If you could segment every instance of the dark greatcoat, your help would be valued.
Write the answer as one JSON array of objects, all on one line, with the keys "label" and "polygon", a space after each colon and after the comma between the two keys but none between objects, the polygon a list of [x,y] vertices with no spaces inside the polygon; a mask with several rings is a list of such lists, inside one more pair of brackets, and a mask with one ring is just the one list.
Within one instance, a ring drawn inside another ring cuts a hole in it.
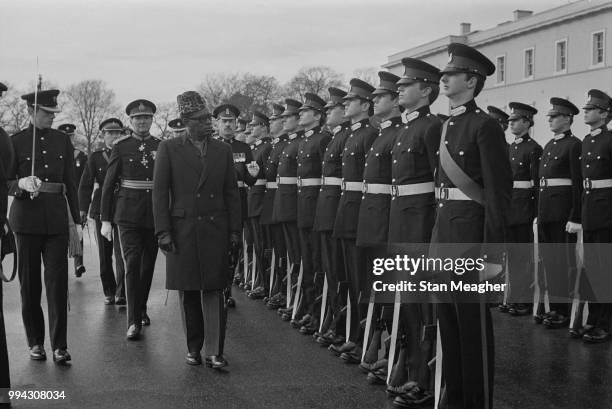
[{"label": "dark greatcoat", "polygon": [[241,205],[231,146],[226,143],[212,139],[208,139],[204,153],[200,152],[185,135],[164,141],[159,145],[154,173],[153,210],[156,234],[170,232],[176,249],[175,253],[166,253],[166,288],[173,290],[190,290],[211,291],[225,288],[231,278],[228,272],[228,253],[231,232],[238,234],[241,230]]}]

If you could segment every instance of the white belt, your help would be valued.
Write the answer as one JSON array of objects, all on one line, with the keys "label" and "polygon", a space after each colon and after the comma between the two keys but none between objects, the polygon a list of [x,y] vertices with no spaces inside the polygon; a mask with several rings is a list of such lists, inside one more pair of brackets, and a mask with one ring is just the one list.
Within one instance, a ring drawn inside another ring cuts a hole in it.
[{"label": "white belt", "polygon": [[529,180],[527,181],[513,181],[513,188],[520,189],[529,189],[533,187],[534,185],[533,181]]},{"label": "white belt", "polygon": [[266,188],[269,189],[277,189],[278,185],[277,182],[266,182]]},{"label": "white belt", "polygon": [[548,179],[543,177],[540,180],[540,187],[557,186],[570,186],[573,184],[572,183],[571,179],[559,178],[552,178]]},{"label": "white belt", "polygon": [[421,183],[402,185],[391,185],[391,195],[394,197],[415,195],[429,193],[433,193],[435,189],[434,182],[425,182]]},{"label": "white belt", "polygon": [[95,181],[93,186],[94,190],[95,190],[100,188],[100,184],[96,182]]},{"label": "white belt", "polygon": [[391,185],[387,184],[370,184],[366,182],[363,183],[363,188],[362,192],[365,194],[383,194],[390,195],[391,193]]},{"label": "white belt", "polygon": [[583,179],[583,185],[584,189],[588,190],[592,189],[611,188],[612,188],[612,179],[608,179],[592,180],[588,178]]},{"label": "white belt", "polygon": [[254,185],[255,186],[265,186],[266,184],[266,179],[257,179]]},{"label": "white belt", "polygon": [[297,181],[297,185],[298,187],[319,186],[321,185],[321,179],[319,178],[299,178],[298,176]]},{"label": "white belt", "polygon": [[322,185],[337,186],[341,186],[342,184],[342,179],[338,177],[322,177]]},{"label": "white belt", "polygon": [[246,186],[244,182],[242,181],[237,181],[237,186],[240,188],[242,188]]},{"label": "white belt", "polygon": [[458,188],[435,188],[435,195],[436,199],[445,200],[466,200],[468,201],[473,200],[465,194]]},{"label": "white belt", "polygon": [[363,183],[361,182],[349,182],[342,180],[341,185],[341,189],[344,191],[355,191],[362,192],[363,187]]},{"label": "white belt", "polygon": [[297,183],[297,177],[283,177],[277,176],[277,184],[292,185],[298,184]]}]

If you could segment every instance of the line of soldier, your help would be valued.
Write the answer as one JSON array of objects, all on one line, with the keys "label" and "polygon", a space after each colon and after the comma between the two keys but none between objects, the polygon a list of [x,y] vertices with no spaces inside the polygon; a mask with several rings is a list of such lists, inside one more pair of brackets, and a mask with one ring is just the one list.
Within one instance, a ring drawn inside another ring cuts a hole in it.
[{"label": "line of soldier", "polygon": [[[402,304],[397,332],[400,346],[396,362],[378,359],[383,327],[393,333],[388,304],[373,303],[369,314],[367,297],[372,280],[368,267],[387,243],[484,243],[473,255],[486,255],[485,278],[502,272],[502,251],[496,244],[507,242],[526,243],[533,241],[533,217],[537,214],[539,242],[563,244],[569,259],[558,258],[559,253],[543,254],[551,311],[535,316],[551,329],[569,325],[569,280],[563,277],[573,264],[571,246],[579,229],[584,229],[584,242],[610,242],[604,202],[611,189],[609,132],[610,98],[599,90],[590,90],[584,120],[593,130],[582,142],[570,133],[572,118],[580,111],[569,101],[553,97],[548,119],[555,136],[542,150],[529,135],[536,109],[517,102],[509,103],[511,131],[517,139],[508,147],[498,121],[478,107],[474,100],[495,68],[486,56],[463,44],[450,44],[448,64],[442,71],[418,59],[405,58],[403,77],[381,71],[378,88],[354,78],[348,92],[331,87],[328,102],[314,94],[306,94],[304,103],[287,98],[284,106],[274,104],[271,118],[256,111],[249,126],[251,145],[235,140],[239,109],[226,103],[214,109],[219,137],[231,145],[241,199],[243,226],[253,242],[253,260],[248,283],[245,275],[235,277],[251,298],[265,298],[266,304],[303,334],[310,334],[346,362],[359,364],[373,382],[386,383],[397,407],[429,406],[434,398],[433,361],[437,318],[442,351],[440,375],[444,385],[441,403],[454,407],[491,407],[494,363],[492,322],[488,308],[460,297],[443,304]],[[158,247],[152,216],[153,165],[159,141],[148,134],[156,105],[146,100],[137,100],[126,107],[134,132],[115,141],[101,193],[100,234],[110,240],[117,230],[125,267],[128,310],[128,339],[138,339],[142,326],[151,323],[145,309]],[[51,172],[44,160],[46,133],[59,140],[60,135],[47,130],[57,109],[57,91],[38,92],[38,111],[33,111],[33,94],[24,96],[40,127],[36,176],[30,175],[32,127],[12,137],[17,160],[8,176],[16,199],[10,218],[20,249],[35,247],[31,255],[45,259],[45,274],[56,274],[49,282],[51,330],[55,360],[70,360],[65,344],[65,295],[67,290],[61,251],[49,253],[48,246],[64,247],[66,238],[48,230],[53,218],[39,221],[48,228],[41,232],[32,227],[30,209],[42,201],[27,198],[30,192],[47,201],[65,199],[52,183],[64,184],[72,218],[79,220],[73,171]],[[25,323],[32,359],[44,359],[44,332],[38,289],[38,306],[24,274],[40,277],[40,269],[26,259],[19,261]],[[588,325],[571,333],[593,343],[609,339],[609,305],[591,304]],[[451,102],[450,118],[443,121],[428,109],[441,91]],[[73,166],[72,146],[64,136],[63,144],[53,144],[62,169]],[[530,273],[524,259],[515,260],[509,255],[511,290],[513,277]],[[531,307],[511,299],[507,310],[521,316]],[[374,114],[380,121],[379,130],[369,121]],[[396,355],[387,345],[385,356]],[[44,207],[62,209],[58,202]],[[483,274],[465,280],[480,281]],[[121,127],[115,120],[104,125]]]}]

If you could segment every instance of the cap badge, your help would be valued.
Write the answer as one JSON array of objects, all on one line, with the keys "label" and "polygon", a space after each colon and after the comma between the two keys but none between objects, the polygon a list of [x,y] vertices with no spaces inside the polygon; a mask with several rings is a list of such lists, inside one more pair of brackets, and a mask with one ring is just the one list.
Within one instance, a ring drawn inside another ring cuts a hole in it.
[{"label": "cap badge", "polygon": [[228,108],[226,108],[225,114],[228,115],[230,115],[230,109]]}]

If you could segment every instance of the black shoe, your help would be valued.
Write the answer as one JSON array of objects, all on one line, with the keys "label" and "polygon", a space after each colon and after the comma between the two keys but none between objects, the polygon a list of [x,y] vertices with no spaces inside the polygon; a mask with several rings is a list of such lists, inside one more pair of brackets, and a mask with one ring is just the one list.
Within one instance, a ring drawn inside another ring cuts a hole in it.
[{"label": "black shoe", "polygon": [[336,355],[339,356],[343,353],[352,351],[352,350],[356,348],[356,344],[352,341],[348,341],[341,345],[338,345],[332,344],[328,349]]},{"label": "black shoe", "polygon": [[151,325],[151,321],[149,316],[148,316],[146,312],[142,314],[141,320],[141,324],[144,326],[149,326]]},{"label": "black shoe", "polygon": [[62,349],[58,349],[54,350],[53,355],[53,361],[57,363],[58,364],[62,364],[71,361],[71,357],[69,353],[68,353],[66,349],[60,348]]},{"label": "black shoe", "polygon": [[79,265],[81,266],[76,267],[75,272],[75,276],[78,278],[82,276],[86,271],[85,267],[83,265]]},{"label": "black shoe", "polygon": [[544,326],[549,329],[556,329],[565,327],[569,326],[570,318],[562,314],[556,313],[552,313],[549,317],[544,319],[543,322]]},{"label": "black shoe", "polygon": [[585,343],[602,343],[608,341],[610,338],[610,333],[598,327],[595,327],[585,334],[582,338]]},{"label": "black shoe", "polygon": [[46,360],[46,353],[44,349],[43,345],[34,345],[30,350],[29,355],[30,353],[30,359],[39,361],[43,361]]},{"label": "black shoe", "polygon": [[299,330],[300,333],[304,335],[310,335],[314,334],[317,330],[319,326],[318,320],[314,320],[309,323],[309,324],[301,326]]},{"label": "black shoe", "polygon": [[586,334],[595,328],[593,325],[588,325],[588,324],[583,327],[579,328],[573,328],[569,329],[569,334],[570,338],[577,339],[582,339],[585,334]]},{"label": "black shoe", "polygon": [[386,385],[387,379],[387,368],[385,367],[372,372],[369,372],[367,376],[367,381],[371,384]]},{"label": "black shoe", "polygon": [[121,305],[126,305],[126,299],[125,297],[117,296],[115,299],[115,304],[118,305],[123,306]]},{"label": "black shoe", "polygon": [[228,297],[226,301],[226,304],[228,308],[235,308],[236,304],[234,299],[232,298],[234,297]]},{"label": "black shoe", "polygon": [[345,363],[350,364],[357,364],[361,363],[362,355],[362,349],[360,346],[356,346],[355,348],[348,352],[344,352],[340,355],[340,359],[342,359]]},{"label": "black shoe", "polygon": [[515,316],[521,316],[528,315],[531,311],[531,306],[528,304],[519,303],[517,304],[513,304],[508,311],[510,315]]},{"label": "black shoe", "polygon": [[250,292],[249,291],[248,297],[252,299],[261,299],[265,297],[266,293],[265,289],[263,287],[259,287],[254,290]]},{"label": "black shoe", "polygon": [[104,304],[107,305],[111,305],[115,304],[115,298],[112,296],[106,296],[105,299]]},{"label": "black shoe", "polygon": [[547,312],[549,313],[537,314],[533,317],[535,323],[538,324],[542,324],[544,320],[548,318],[551,314],[551,312]]},{"label": "black shoe", "polygon": [[397,396],[405,394],[410,391],[416,387],[418,387],[418,384],[414,381],[409,381],[401,385],[396,386],[390,385],[387,386],[386,391],[389,396]]},{"label": "black shoe", "polygon": [[205,361],[207,367],[215,369],[219,369],[229,365],[228,364],[228,363],[222,355],[215,355],[211,356],[207,356]]},{"label": "black shoe", "polygon": [[189,352],[186,357],[186,363],[189,365],[200,365],[202,364],[202,360],[201,355],[199,352]]},{"label": "black shoe", "polygon": [[361,362],[359,365],[360,370],[365,373],[371,372],[375,372],[383,368],[386,370],[388,367],[388,360],[384,358],[372,363]]},{"label": "black shoe", "polygon": [[393,406],[397,408],[410,408],[433,407],[433,402],[434,398],[432,394],[425,390],[417,386],[410,391],[396,397],[393,402]]},{"label": "black shoe", "polygon": [[128,340],[138,340],[140,337],[141,327],[134,324],[131,324],[127,332],[126,336]]}]

